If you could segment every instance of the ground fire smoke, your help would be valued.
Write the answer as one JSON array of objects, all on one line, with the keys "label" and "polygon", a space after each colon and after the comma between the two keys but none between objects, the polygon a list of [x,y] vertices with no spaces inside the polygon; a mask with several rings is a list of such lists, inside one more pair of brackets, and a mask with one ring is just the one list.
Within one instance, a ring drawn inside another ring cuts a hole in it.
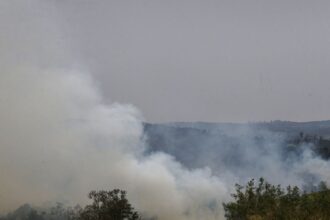
[{"label": "ground fire smoke", "polygon": [[[316,157],[307,149],[299,160],[292,161],[290,168],[280,160],[275,138],[270,138],[263,149],[256,148],[247,143],[247,147],[241,151],[242,166],[228,169],[224,166],[214,170],[206,167],[187,169],[171,156],[163,152],[145,153],[146,149],[142,115],[133,105],[107,104],[103,101],[101,93],[90,74],[69,64],[71,60],[75,65],[79,63],[68,54],[63,37],[55,31],[57,26],[53,24],[53,9],[50,5],[36,1],[43,6],[45,11],[35,15],[34,3],[16,6],[16,1],[4,1],[0,3],[7,7],[0,15],[1,24],[6,19],[10,19],[16,27],[3,26],[0,38],[1,49],[0,97],[0,211],[5,212],[25,203],[40,205],[46,202],[58,201],[70,204],[86,204],[86,195],[90,190],[119,188],[127,190],[129,199],[132,203],[144,216],[163,220],[198,219],[223,219],[222,202],[228,201],[234,183],[244,181],[249,177],[267,176],[280,183],[290,183],[302,185],[304,181],[302,174],[306,172],[315,174],[320,179],[329,181],[329,162]],[[228,151],[223,150],[220,158],[224,159]],[[252,131],[248,130],[243,133],[249,135]],[[9,7],[9,2],[14,2],[13,7]],[[43,17],[42,22],[36,17]]]}]

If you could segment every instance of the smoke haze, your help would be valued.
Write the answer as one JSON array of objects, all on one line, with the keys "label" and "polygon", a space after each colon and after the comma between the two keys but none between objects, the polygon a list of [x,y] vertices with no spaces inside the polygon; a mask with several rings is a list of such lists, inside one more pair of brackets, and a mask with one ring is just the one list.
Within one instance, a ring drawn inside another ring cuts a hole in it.
[{"label": "smoke haze", "polygon": [[[53,22],[51,5],[46,4],[43,12],[36,10],[41,2],[37,2],[37,7],[34,2],[15,4],[1,2],[7,7],[1,15],[11,20],[12,25],[24,23],[24,25],[5,28],[14,29],[1,35],[1,46],[2,68],[0,78],[0,97],[1,103],[0,119],[1,123],[0,152],[1,185],[0,194],[0,203],[1,211],[8,211],[23,203],[41,204],[48,201],[66,201],[84,203],[88,192],[94,189],[110,189],[118,187],[128,190],[130,199],[139,211],[144,212],[146,216],[158,216],[162,219],[198,219],[202,216],[213,219],[218,215],[217,211],[206,209],[204,207],[218,198],[225,192],[225,188],[221,182],[212,178],[210,171],[198,170],[191,172],[183,168],[168,155],[161,153],[154,154],[147,157],[143,156],[144,140],[141,114],[133,106],[116,104],[106,105],[89,74],[82,73],[81,69],[68,68],[70,57],[62,54],[71,54],[65,47],[57,31],[47,32],[58,27]],[[40,16],[44,16],[42,20],[36,19]]]},{"label": "smoke haze", "polygon": [[[310,173],[329,183],[329,162],[316,157],[307,147],[300,158],[289,163],[283,161],[278,147],[281,143],[281,137],[266,132],[267,140],[260,149],[251,139],[257,131],[247,128],[237,131],[228,131],[232,136],[239,137],[240,147],[235,151],[240,153],[237,165],[229,166],[224,159],[231,154],[224,141],[219,147],[223,147],[219,154],[218,161],[224,161],[216,166],[205,166],[190,168],[175,160],[175,156],[159,151],[150,153],[146,147],[142,113],[132,105],[114,103],[106,104],[96,82],[85,66],[75,59],[56,21],[61,21],[53,4],[42,1],[1,1],[0,13],[1,27],[0,43],[1,47],[0,104],[0,211],[4,212],[12,209],[26,202],[39,205],[49,201],[59,201],[71,204],[86,204],[87,194],[90,190],[120,188],[127,190],[129,199],[136,208],[147,217],[156,217],[162,220],[172,220],[223,219],[222,202],[229,200],[233,183],[244,181],[251,177],[263,176],[279,183],[304,185],[303,173]],[[210,148],[206,155],[201,155],[200,160],[207,160],[212,153]],[[6,19],[10,24],[2,22]]]}]

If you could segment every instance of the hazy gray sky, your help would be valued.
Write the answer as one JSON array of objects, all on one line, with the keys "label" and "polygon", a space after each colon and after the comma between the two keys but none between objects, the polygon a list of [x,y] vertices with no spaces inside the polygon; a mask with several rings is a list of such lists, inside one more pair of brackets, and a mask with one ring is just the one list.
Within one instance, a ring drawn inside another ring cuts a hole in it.
[{"label": "hazy gray sky", "polygon": [[[330,119],[330,0],[313,0],[242,0],[238,1],[184,0],[77,0],[65,1],[53,1],[52,11],[55,21],[61,33],[59,38],[70,52],[71,61],[82,65],[95,76],[107,101],[115,101],[134,104],[141,110],[147,121],[247,121],[279,119],[300,121]],[[40,6],[36,11],[46,9]]]}]

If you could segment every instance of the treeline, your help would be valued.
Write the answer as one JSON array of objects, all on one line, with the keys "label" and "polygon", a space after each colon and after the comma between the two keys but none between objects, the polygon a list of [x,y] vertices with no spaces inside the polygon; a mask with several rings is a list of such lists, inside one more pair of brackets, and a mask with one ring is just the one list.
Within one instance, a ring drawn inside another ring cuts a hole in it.
[{"label": "treeline", "polygon": [[324,182],[319,183],[317,192],[313,192],[307,193],[302,191],[296,186],[293,187],[289,186],[284,190],[280,185],[275,186],[267,182],[262,178],[260,178],[258,184],[253,180],[249,181],[246,186],[236,185],[236,192],[232,195],[234,202],[224,203],[223,205],[225,212],[225,216],[227,220],[330,220],[330,191]]},{"label": "treeline", "polygon": [[137,220],[141,219],[139,213],[135,211],[131,204],[128,201],[126,197],[126,192],[122,190],[116,189],[111,191],[91,191],[88,196],[89,198],[93,200],[92,204],[86,206],[82,208],[78,205],[73,208],[69,207],[65,208],[62,203],[57,203],[56,206],[50,208],[44,209],[39,209],[33,208],[27,204],[23,205],[13,212],[8,214],[4,217],[0,217],[0,220]]},{"label": "treeline", "polygon": [[0,220],[72,220],[76,219],[77,215],[82,209],[78,204],[75,208],[70,207],[66,207],[61,203],[57,203],[55,206],[47,208],[35,208],[28,204],[25,204],[20,207],[14,211],[7,214],[6,216],[0,217]]},{"label": "treeline", "polygon": [[319,135],[311,135],[300,132],[299,135],[296,136],[288,140],[288,146],[290,149],[290,146],[298,147],[304,144],[311,144],[312,146],[312,150],[323,159],[328,160],[330,159],[330,140]]},{"label": "treeline", "polygon": [[[273,185],[260,178],[258,182],[252,179],[244,187],[236,183],[236,191],[232,195],[233,201],[223,204],[225,212],[225,218],[228,220],[330,220],[330,191],[324,181],[320,183],[315,192],[306,192],[302,191],[296,186],[288,186],[285,190],[279,185]],[[132,206],[126,198],[126,192],[118,189],[110,191],[93,191],[89,193],[89,197],[93,202],[83,208],[79,206],[66,208],[60,203],[53,207],[45,210],[35,209],[28,205],[23,205],[15,211],[0,218],[0,220],[142,220],[141,216]]]}]

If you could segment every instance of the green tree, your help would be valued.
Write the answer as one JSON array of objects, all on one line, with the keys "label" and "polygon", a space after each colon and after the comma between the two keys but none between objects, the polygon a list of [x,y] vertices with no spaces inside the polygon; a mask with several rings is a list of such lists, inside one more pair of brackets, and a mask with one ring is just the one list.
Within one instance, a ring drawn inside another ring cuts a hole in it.
[{"label": "green tree", "polygon": [[83,220],[136,220],[141,219],[139,215],[134,209],[128,201],[126,197],[126,192],[122,190],[116,189],[111,191],[103,191],[105,190],[97,191],[91,191],[88,196],[88,197],[94,201],[91,205],[87,205],[80,213],[78,219]]},{"label": "green tree", "polygon": [[280,187],[280,185],[276,186],[268,183],[262,178],[260,178],[259,183],[255,184],[254,180],[249,181],[245,187],[236,184],[236,193],[231,194],[235,201],[223,204],[225,212],[225,217],[229,220],[330,220],[330,191],[325,182],[321,182],[318,187],[318,192],[311,192],[309,193],[303,192],[296,186],[293,187],[289,186],[285,190]]}]

